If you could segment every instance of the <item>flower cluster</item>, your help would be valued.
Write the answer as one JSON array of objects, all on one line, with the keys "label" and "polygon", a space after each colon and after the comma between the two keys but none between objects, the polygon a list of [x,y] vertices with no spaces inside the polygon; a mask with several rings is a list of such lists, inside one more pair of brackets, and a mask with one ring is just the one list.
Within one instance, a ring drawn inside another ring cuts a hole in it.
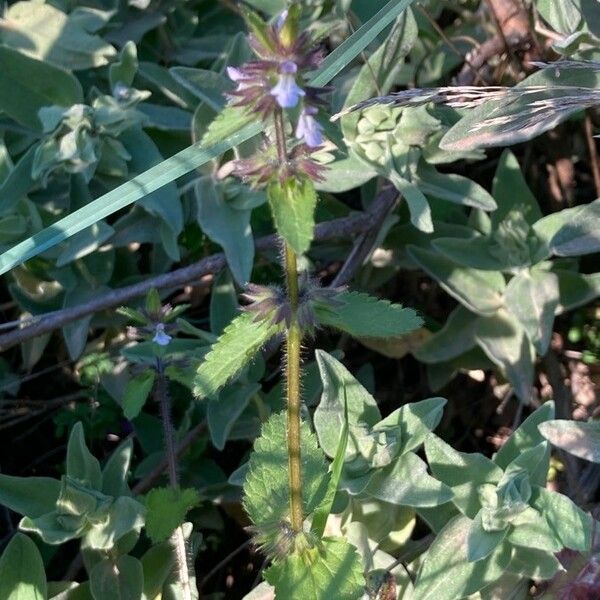
[{"label": "flower cluster", "polygon": [[[269,319],[273,324],[284,323],[289,327],[292,315],[292,311],[287,293],[280,286],[262,286],[250,283],[242,297],[250,303],[243,308],[249,312],[256,314],[255,320]],[[314,280],[304,275],[300,283],[298,308],[297,312],[298,324],[304,331],[311,333],[318,327],[319,323],[315,311],[315,305],[324,306],[334,309],[343,303],[336,298],[342,290],[341,288],[323,288]]]},{"label": "flower cluster", "polygon": [[169,304],[162,305],[157,290],[151,290],[146,297],[145,307],[141,310],[135,310],[128,307],[122,307],[118,309],[118,312],[136,323],[136,326],[127,326],[127,337],[133,339],[150,340],[161,347],[168,346],[172,339],[171,334],[179,327],[174,322],[179,315],[188,308],[188,305],[180,305],[174,308]]},{"label": "flower cluster", "polygon": [[237,86],[229,95],[233,105],[244,107],[258,114],[264,119],[274,115],[279,109],[294,109],[300,106],[300,111],[295,128],[295,135],[307,148],[317,148],[323,144],[322,127],[315,118],[318,112],[318,107],[324,103],[320,96],[328,90],[304,85],[303,74],[317,67],[322,57],[321,51],[314,47],[310,35],[306,32],[298,33],[299,9],[297,4],[282,14],[272,26],[264,22],[254,13],[246,12],[246,19],[251,30],[250,45],[258,58],[240,67],[228,67],[227,71],[230,78]]}]

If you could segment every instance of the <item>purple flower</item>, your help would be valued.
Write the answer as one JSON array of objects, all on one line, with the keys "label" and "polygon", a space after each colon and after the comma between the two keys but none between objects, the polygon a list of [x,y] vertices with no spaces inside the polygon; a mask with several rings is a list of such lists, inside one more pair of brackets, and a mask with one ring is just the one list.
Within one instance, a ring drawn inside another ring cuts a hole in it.
[{"label": "purple flower", "polygon": [[305,91],[296,84],[296,75],[298,68],[294,62],[290,61],[284,61],[281,65],[279,71],[279,79],[276,85],[271,89],[270,94],[275,97],[280,107],[285,108],[294,108],[298,103],[301,97],[305,96]]},{"label": "purple flower", "polygon": [[318,123],[314,117],[318,111],[316,107],[309,106],[305,106],[300,114],[295,133],[296,139],[303,140],[307,147],[314,148],[319,147],[323,142],[323,138],[322,133],[323,127]]},{"label": "purple flower", "polygon": [[155,327],[155,334],[152,341],[161,346],[167,346],[173,338],[165,332],[165,325],[162,323],[157,323]]}]

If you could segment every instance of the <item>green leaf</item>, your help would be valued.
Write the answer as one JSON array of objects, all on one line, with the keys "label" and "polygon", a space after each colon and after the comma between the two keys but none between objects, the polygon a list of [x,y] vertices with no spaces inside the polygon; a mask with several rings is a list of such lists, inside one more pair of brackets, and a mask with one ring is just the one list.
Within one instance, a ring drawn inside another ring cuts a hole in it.
[{"label": "green leaf", "polygon": [[254,261],[254,241],[250,224],[251,210],[236,210],[225,198],[222,190],[212,176],[199,178],[194,188],[196,196],[198,223],[207,236],[223,247],[228,264],[236,280],[241,286],[245,286],[250,279]]},{"label": "green leaf", "polygon": [[281,326],[272,324],[267,318],[259,321],[254,321],[255,315],[248,313],[243,313],[234,319],[225,329],[203,361],[197,371],[194,383],[194,394],[199,398],[208,398],[214,395],[222,387],[242,371],[245,366],[251,361],[256,353],[276,334],[281,331]]},{"label": "green leaf", "polygon": [[374,431],[385,431],[395,427],[400,433],[400,454],[416,449],[421,445],[432,430],[436,428],[441,420],[444,407],[447,402],[445,398],[435,397],[413,403],[406,404],[392,412],[385,418],[375,425]]},{"label": "green leaf", "polygon": [[209,431],[214,445],[218,450],[223,450],[226,442],[233,427],[240,416],[248,405],[253,396],[260,390],[260,385],[256,384],[238,385],[235,384],[220,392],[217,398],[213,397],[209,399],[207,407],[207,419]]},{"label": "green leaf", "polygon": [[124,415],[126,419],[131,420],[137,417],[140,413],[149,396],[153,389],[156,376],[154,369],[148,369],[129,380],[125,388],[122,400],[122,406]]},{"label": "green leaf", "polygon": [[210,330],[216,336],[220,335],[229,323],[236,317],[239,312],[239,307],[237,299],[237,292],[230,273],[229,269],[223,269],[216,277],[212,286],[212,292],[210,302]]},{"label": "green leaf", "polygon": [[[554,417],[554,402],[546,402],[529,416],[509,438],[494,457],[494,463],[498,465],[501,469],[504,469],[523,452],[538,445],[545,440],[538,430],[538,426],[542,423],[551,419]],[[544,472],[542,481],[532,481],[540,485],[545,485],[546,481],[547,470]]]},{"label": "green leaf", "polygon": [[105,465],[102,471],[102,493],[114,497],[125,496],[130,494],[127,483],[127,478],[132,457],[133,451],[133,439],[127,438],[114,450]]},{"label": "green leaf", "polygon": [[486,211],[493,211],[497,209],[497,205],[494,199],[483,187],[467,178],[456,174],[441,174],[434,167],[423,160],[420,160],[415,180],[422,192],[427,195],[461,205],[468,206]]},{"label": "green leaf", "polygon": [[536,549],[517,546],[513,548],[513,554],[510,562],[506,569],[510,572],[517,574],[530,579],[545,580],[552,578],[559,570],[564,570],[557,558],[551,553]]},{"label": "green leaf", "polygon": [[132,498],[121,496],[111,504],[107,514],[105,520],[93,524],[85,533],[85,543],[91,548],[105,551],[112,549],[117,542],[123,537],[131,534],[132,531],[140,531],[144,523],[144,507],[137,501]]},{"label": "green leaf", "polygon": [[327,163],[327,168],[323,174],[324,181],[316,182],[315,186],[318,191],[337,193],[345,192],[360,187],[378,175],[374,168],[368,168],[363,161],[358,158],[354,152],[350,150],[348,155],[340,158],[331,163]]},{"label": "green leaf", "polygon": [[493,181],[493,195],[498,204],[497,210],[492,213],[491,218],[494,228],[507,216],[511,209],[516,208],[520,209],[526,221],[531,225],[541,219],[543,215],[535,198],[526,182],[517,159],[511,151],[506,148],[500,157]]},{"label": "green leaf", "polygon": [[459,304],[450,314],[443,328],[437,332],[414,350],[413,354],[419,361],[427,363],[437,363],[451,360],[459,356],[476,345],[475,334],[476,325],[478,317]]},{"label": "green leaf", "polygon": [[[217,137],[213,140],[191,146],[111,191],[31,237],[16,245],[0,256],[0,274],[6,273],[14,267],[45,251],[85,228],[123,208],[178,178],[216,158],[260,132],[262,128],[258,122],[238,128],[226,137]],[[324,86],[368,46],[389,24],[411,4],[413,0],[390,0],[378,13],[332,52],[323,62],[320,68],[309,81],[310,86]],[[11,64],[10,72],[20,73],[12,58],[13,53],[17,55],[17,61],[27,58],[12,52],[8,57],[1,54],[10,50],[0,48],[0,64]],[[8,72],[4,68],[0,74],[0,107],[5,110],[3,100],[10,95],[3,95],[1,91],[14,89],[14,82],[1,80]],[[44,102],[40,105],[55,104],[69,106],[83,100],[80,87],[75,102],[71,97],[60,102]],[[14,98],[13,105],[18,111],[23,107],[22,97],[28,97],[29,91]],[[39,88],[40,78],[27,76],[27,83],[35,82],[35,89]],[[57,81],[51,77],[44,77],[46,81]],[[55,86],[63,92],[63,86]],[[33,113],[37,116],[37,109]]]},{"label": "green leaf", "polygon": [[[34,186],[35,180],[32,176],[32,169],[35,155],[38,145],[33,144],[10,171],[0,186],[0,215],[12,211],[22,199]],[[0,104],[2,104],[2,96],[3,90],[0,88]],[[0,57],[2,53],[2,48],[0,45]],[[0,82],[2,77],[2,73],[0,73]]]},{"label": "green leaf", "polygon": [[264,574],[265,579],[275,588],[276,598],[291,600],[325,600],[333,598],[344,598],[344,600],[357,600],[362,597],[365,585],[361,560],[354,546],[342,539],[324,538],[318,546],[295,553],[282,560],[276,561]]},{"label": "green leaf", "polygon": [[73,427],[69,439],[67,448],[66,471],[69,477],[76,480],[92,489],[100,490],[102,485],[102,475],[100,465],[97,459],[91,454],[86,445],[82,422],[77,422]]},{"label": "green leaf", "polygon": [[[581,509],[571,500],[558,492],[554,492],[538,486],[534,486],[530,503],[546,520],[564,547],[583,552],[590,551],[592,543],[592,533],[594,526],[592,516]],[[540,427],[546,424],[542,423]]]},{"label": "green leaf", "polygon": [[503,541],[508,533],[508,527],[498,531],[488,531],[483,527],[482,520],[482,511],[479,511],[472,523],[467,536],[467,561],[474,562],[487,558]]},{"label": "green leaf", "polygon": [[547,439],[555,446],[564,450],[580,458],[600,464],[600,421],[578,422],[567,420],[548,420],[550,421],[540,423],[538,428],[542,435]]},{"label": "green leaf", "polygon": [[510,531],[507,537],[507,542],[515,546],[538,549],[551,554],[556,553],[562,549],[562,543],[549,524],[548,520],[541,514],[531,507],[529,507],[512,521]]},{"label": "green leaf", "polygon": [[[328,456],[333,458],[336,454],[340,444],[341,434],[346,422],[350,425],[362,423],[368,426],[373,426],[382,418],[375,400],[353,375],[346,368],[341,362],[325,352],[318,349],[315,354],[323,386],[323,391],[320,402],[314,413],[314,427],[321,447]],[[347,448],[354,453],[355,449],[354,441],[350,440]]]},{"label": "green leaf", "polygon": [[[265,529],[267,535],[270,529],[275,529],[283,522],[288,521],[289,509],[289,477],[287,443],[287,418],[284,412],[272,416],[263,426],[261,435],[254,444],[254,451],[250,457],[248,473],[244,485],[244,506],[251,520],[260,530]],[[304,514],[309,515],[321,504],[327,491],[328,482],[327,467],[324,454],[318,447],[316,437],[304,421],[301,425],[302,487]]]},{"label": "green leaf", "polygon": [[501,309],[493,316],[481,318],[477,321],[475,335],[478,343],[491,361],[499,367],[513,387],[515,393],[522,402],[528,403],[531,398],[534,376],[534,362],[535,356],[533,347],[520,323],[505,310]]},{"label": "green leaf", "polygon": [[425,195],[418,186],[397,174],[395,170],[391,170],[387,175],[394,186],[402,195],[408,207],[410,216],[411,223],[419,230],[425,233],[432,233],[434,230],[430,205]]},{"label": "green leaf", "polygon": [[324,305],[315,305],[315,311],[321,324],[339,329],[357,337],[372,337],[377,338],[403,335],[421,327],[423,322],[414,310],[376,298],[360,292],[342,292],[336,296],[336,300],[344,303],[339,306],[331,307]]},{"label": "green leaf", "polygon": [[25,535],[17,532],[11,539],[0,558],[0,597],[4,600],[47,600],[47,585],[43,562],[39,551],[35,543]]},{"label": "green leaf", "polygon": [[22,515],[35,519],[54,510],[60,493],[61,485],[59,480],[43,477],[18,477],[0,474],[0,504]]},{"label": "green leaf", "polygon": [[452,492],[446,485],[436,480],[428,474],[425,462],[414,453],[410,452],[401,456],[393,463],[385,467],[376,470],[370,479],[365,491],[368,495],[392,504],[405,506],[426,507],[437,506],[451,500]]},{"label": "green leaf", "polygon": [[143,593],[145,598],[154,599],[159,596],[167,579],[173,571],[176,565],[176,559],[173,546],[170,542],[165,542],[153,546],[142,556],[141,561],[143,569],[144,583]]},{"label": "green leaf", "polygon": [[561,269],[555,269],[554,272],[558,276],[560,293],[560,303],[557,309],[557,313],[563,313],[585,305],[600,296],[600,273],[596,273],[588,275],[578,273]]},{"label": "green leaf", "polygon": [[314,233],[314,214],[317,202],[317,195],[312,182],[307,179],[289,179],[285,182],[273,181],[267,186],[267,195],[276,228],[279,233],[297,254],[304,254],[310,246]]},{"label": "green leaf", "polygon": [[552,333],[555,313],[559,303],[559,284],[558,277],[554,273],[538,269],[533,269],[528,271],[523,271],[511,279],[507,286],[505,296],[507,308],[519,321],[539,354],[544,355],[548,348]]},{"label": "green leaf", "polygon": [[115,560],[108,558],[97,564],[90,573],[90,585],[92,594],[95,599],[132,600],[139,600],[142,596],[144,582],[142,565],[139,560],[131,556],[125,555],[119,557]]},{"label": "green leaf", "polygon": [[486,457],[478,453],[470,454],[459,452],[435,435],[430,434],[425,441],[425,453],[433,475],[439,480],[451,488],[454,495],[452,501],[460,511],[470,518],[474,520],[481,507],[478,489],[481,485],[498,483],[503,475],[502,470]]},{"label": "green leaf", "polygon": [[224,94],[231,89],[232,85],[231,81],[223,75],[214,71],[209,70],[184,67],[173,67],[169,71],[173,78],[185,88],[209,107],[216,112],[220,111],[223,107],[225,100]]},{"label": "green leaf", "polygon": [[4,46],[0,46],[0,63],[3,67],[0,71],[0,108],[8,116],[24,126],[38,131],[42,131],[42,124],[38,117],[38,111],[45,106],[57,105],[66,107],[83,102],[83,94],[81,86],[73,75],[57,67],[28,57],[17,51]]},{"label": "green leaf", "polygon": [[99,37],[88,33],[80,20],[73,14],[67,15],[50,4],[41,4],[23,1],[12,4],[5,16],[10,22],[10,28],[4,29],[2,35],[3,44],[19,50],[35,58],[68,70],[80,70],[94,68],[107,64],[109,58],[116,54],[115,49]]},{"label": "green leaf", "polygon": [[408,254],[424,271],[437,280],[446,291],[473,312],[485,316],[494,314],[503,304],[502,295],[505,289],[505,280],[501,273],[470,269],[458,265],[437,253],[414,245],[408,245]]},{"label": "green leaf", "polygon": [[[322,538],[326,525],[327,520],[332,511],[333,505],[340,481],[344,465],[349,434],[347,408],[346,408],[344,421],[338,445],[333,462],[331,466],[330,479],[326,494],[322,503],[317,509],[314,514],[311,527],[318,539]],[[345,395],[345,408],[347,405],[346,393]]]},{"label": "green leaf", "polygon": [[600,198],[588,204],[561,212],[568,212],[567,220],[551,239],[549,244],[551,252],[557,256],[580,256],[600,252],[600,237],[598,233],[600,226]]},{"label": "green leaf", "polygon": [[511,558],[510,546],[504,545],[498,546],[487,559],[471,563],[467,559],[467,538],[473,521],[461,515],[456,517],[442,529],[427,552],[422,568],[418,575],[414,591],[414,597],[420,600],[457,600],[468,596],[480,590],[490,583],[500,578]]},{"label": "green leaf", "polygon": [[132,86],[138,68],[137,49],[134,41],[128,41],[121,50],[118,61],[112,63],[109,68],[109,79],[111,88],[113,92],[118,84],[124,85],[128,87]]},{"label": "green leaf", "polygon": [[145,501],[147,511],[146,515],[145,530],[153,543],[159,543],[167,540],[176,528],[182,524],[188,511],[199,503],[199,495],[195,490],[190,488],[178,489],[171,487],[167,488],[155,488],[147,494]]}]

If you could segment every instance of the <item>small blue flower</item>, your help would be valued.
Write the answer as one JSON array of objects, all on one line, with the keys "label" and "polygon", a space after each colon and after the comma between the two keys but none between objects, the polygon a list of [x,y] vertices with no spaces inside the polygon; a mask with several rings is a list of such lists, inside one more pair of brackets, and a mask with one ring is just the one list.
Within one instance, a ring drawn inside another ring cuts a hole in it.
[{"label": "small blue flower", "polygon": [[173,338],[165,332],[165,327],[163,323],[158,323],[155,327],[155,334],[151,341],[161,346],[167,346]]},{"label": "small blue flower", "polygon": [[295,133],[296,138],[303,141],[308,147],[313,148],[319,147],[323,142],[323,138],[322,133],[323,127],[318,123],[314,117],[318,112],[317,108],[311,106],[307,106],[303,108],[298,121]]},{"label": "small blue flower", "polygon": [[294,62],[290,61],[285,61],[280,65],[279,74],[279,79],[276,85],[272,88],[270,92],[275,98],[280,107],[285,108],[292,108],[296,107],[301,97],[305,96],[305,91],[296,84],[296,75],[298,68]]}]

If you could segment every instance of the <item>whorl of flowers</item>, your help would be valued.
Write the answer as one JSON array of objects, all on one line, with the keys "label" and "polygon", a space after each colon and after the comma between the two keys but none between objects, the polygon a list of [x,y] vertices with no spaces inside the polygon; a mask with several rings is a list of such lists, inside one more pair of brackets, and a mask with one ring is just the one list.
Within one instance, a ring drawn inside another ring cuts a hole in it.
[{"label": "whorl of flowers", "polygon": [[[281,14],[274,24],[267,24],[254,12],[248,11],[244,12],[250,31],[250,46],[258,58],[239,67],[227,67],[228,77],[238,86],[228,94],[232,106],[244,107],[249,111],[256,113],[264,120],[271,118],[280,110],[296,109],[294,132],[296,138],[306,150],[320,147],[323,143],[322,127],[315,118],[320,106],[324,104],[321,96],[327,89],[307,86],[304,79],[306,72],[314,70],[322,60],[322,51],[314,46],[309,32],[298,33],[300,10],[299,5],[294,5]],[[307,165],[297,164],[300,170]],[[306,172],[307,176],[313,178],[313,174]]]}]

